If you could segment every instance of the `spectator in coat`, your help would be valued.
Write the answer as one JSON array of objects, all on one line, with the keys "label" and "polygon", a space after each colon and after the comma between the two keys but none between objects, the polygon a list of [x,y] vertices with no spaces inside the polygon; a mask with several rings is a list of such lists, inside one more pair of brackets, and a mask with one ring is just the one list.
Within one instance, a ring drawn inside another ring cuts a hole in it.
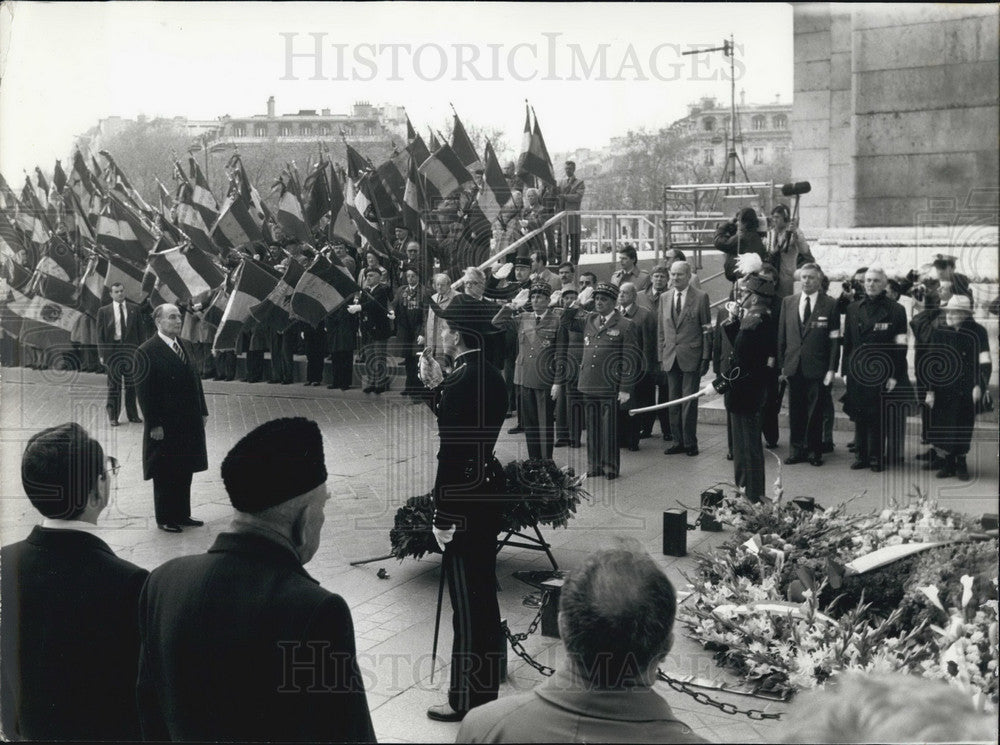
[{"label": "spectator in coat", "polygon": [[[445,356],[444,345],[441,335],[444,329],[444,323],[437,315],[432,308],[428,307],[426,315],[426,322],[422,340],[418,340],[429,353],[433,357],[445,368],[451,367]],[[452,288],[450,278],[446,273],[434,274],[433,281],[434,293],[430,298],[440,307],[445,308],[458,293]]]},{"label": "spectator in coat", "polygon": [[[636,375],[634,400],[630,404],[629,409],[653,405],[656,378],[659,368],[657,357],[657,316],[637,303],[638,294],[634,285],[630,282],[625,282],[619,288],[619,312],[635,326],[638,344],[638,353],[631,362],[640,364],[641,368]],[[629,416],[626,410],[621,410],[619,417],[619,437],[629,451],[638,452],[642,426],[645,421],[639,416]]]},{"label": "spectator in coat", "polygon": [[359,326],[361,334],[365,384],[363,392],[378,394],[389,390],[389,360],[387,350],[387,341],[392,334],[391,294],[388,285],[383,282],[383,275],[380,267],[369,266],[365,269],[363,290],[359,302],[348,307],[349,312],[360,314]]},{"label": "spectator in coat", "polygon": [[405,284],[397,291],[393,306],[396,325],[396,337],[404,363],[406,381],[402,396],[423,396],[424,388],[418,379],[418,347],[425,326],[428,292],[421,282],[421,278],[416,268],[411,266],[405,270]]},{"label": "spectator in coat", "polygon": [[580,255],[581,218],[579,214],[585,190],[585,184],[583,180],[576,177],[576,165],[574,161],[568,159],[565,164],[565,172],[566,178],[558,184],[557,195],[557,211],[563,210],[577,212],[566,217],[564,221],[564,235],[562,239],[562,258],[575,265],[579,263]]},{"label": "spectator in coat", "polygon": [[619,269],[612,274],[611,283],[618,286],[625,282],[631,282],[639,293],[644,291],[650,283],[649,271],[637,268],[637,253],[635,247],[630,244],[626,244],[618,250],[617,256]]},{"label": "spectator in coat", "polygon": [[327,385],[327,389],[349,390],[352,385],[354,353],[357,347],[358,323],[358,316],[350,312],[348,304],[343,304],[329,315],[325,321],[327,332],[327,341],[331,362],[331,382]]},{"label": "spectator in coat", "polygon": [[232,448],[222,463],[221,476],[236,513],[230,531],[221,533],[206,554],[173,559],[154,571],[141,594],[138,619],[142,644],[137,689],[143,736],[146,740],[203,741],[285,741],[374,742],[374,734],[356,652],[351,613],[343,598],[321,587],[303,568],[318,552],[325,505],[329,499],[322,436],[316,423],[301,417],[269,421],[249,433]]},{"label": "spectator in coat", "polygon": [[125,299],[125,288],[121,282],[114,282],[111,287],[112,302],[98,309],[97,320],[98,346],[101,364],[107,369],[108,389],[106,408],[111,426],[118,426],[123,392],[128,420],[133,423],[142,423],[136,407],[135,370],[132,365],[136,348],[146,339],[138,305]]},{"label": "spectator in coat", "polygon": [[138,597],[149,572],[115,556],[111,548],[94,532],[100,515],[110,503],[110,480],[118,472],[117,460],[106,456],[100,444],[76,423],[67,423],[38,432],[29,439],[21,461],[22,484],[27,497],[44,518],[25,540],[4,546],[0,555],[0,576],[3,611],[0,615],[0,711],[5,739],[39,741],[81,740],[96,741],[136,741],[140,735],[135,689],[139,648]]}]

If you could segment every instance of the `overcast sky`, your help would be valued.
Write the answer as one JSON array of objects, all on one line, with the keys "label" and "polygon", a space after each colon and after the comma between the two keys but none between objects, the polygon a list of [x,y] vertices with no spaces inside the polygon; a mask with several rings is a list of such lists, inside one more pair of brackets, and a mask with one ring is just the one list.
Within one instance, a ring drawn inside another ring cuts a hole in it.
[{"label": "overcast sky", "polygon": [[790,4],[662,4],[372,3],[44,3],[16,1],[0,7],[0,169],[14,183],[38,163],[48,173],[56,157],[68,156],[74,137],[108,116],[184,116],[201,119],[264,113],[267,96],[275,95],[278,114],[325,107],[346,114],[357,100],[404,105],[415,125],[426,135],[426,125],[443,126],[453,103],[466,123],[500,126],[515,149],[523,126],[525,97],[534,106],[551,152],[601,146],[632,128],[662,126],[686,114],[686,105],[704,95],[729,105],[728,61],[719,53],[684,58],[679,52],[698,46],[718,45],[733,32],[737,46],[737,91],[745,89],[748,103],[792,100],[792,12]]}]

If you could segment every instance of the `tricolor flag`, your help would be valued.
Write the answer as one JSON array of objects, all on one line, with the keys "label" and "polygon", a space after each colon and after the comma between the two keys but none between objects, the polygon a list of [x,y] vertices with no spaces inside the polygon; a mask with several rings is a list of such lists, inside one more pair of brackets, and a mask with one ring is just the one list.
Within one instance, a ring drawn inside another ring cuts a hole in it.
[{"label": "tricolor flag", "polygon": [[61,193],[64,189],[68,182],[68,180],[64,170],[61,164],[61,160],[56,159],[53,176],[53,187],[56,193]]},{"label": "tricolor flag", "polygon": [[356,186],[352,179],[348,177],[345,189],[345,203],[349,214],[358,231],[362,235],[363,242],[384,258],[388,258],[391,252],[379,225],[377,212],[367,193]]},{"label": "tricolor flag", "polygon": [[277,284],[278,278],[262,265],[250,259],[244,259],[237,270],[232,291],[228,299],[213,345],[213,352],[235,350],[239,335],[245,322],[250,316],[250,308],[264,300]]},{"label": "tricolor flag", "polygon": [[195,246],[183,247],[183,246],[149,254],[149,267],[163,284],[182,302],[215,289],[224,282],[225,276],[221,269],[216,265],[209,254]]},{"label": "tricolor flag", "polygon": [[[408,155],[405,151],[402,153],[398,153],[378,166],[376,170],[382,187],[385,191],[397,204],[402,202],[405,189],[405,179],[399,168],[403,167],[405,174],[406,160]],[[402,157],[402,165],[396,162]]]},{"label": "tricolor flag", "polygon": [[518,175],[523,177],[528,176],[555,187],[556,183],[551,162],[536,117],[533,130],[531,126],[531,115],[534,111],[526,105],[526,116],[522,141],[522,149],[518,159],[517,170]]},{"label": "tricolor flag", "polygon": [[66,220],[72,223],[73,227],[77,234],[91,242],[96,242],[96,233],[87,210],[81,202],[76,193],[71,189],[67,189],[63,191],[66,207]]},{"label": "tricolor flag", "polygon": [[40,295],[29,297],[12,289],[13,300],[7,304],[7,309],[21,320],[20,339],[22,343],[44,349],[59,346],[68,346],[71,342],[71,335],[74,329],[82,321],[82,313],[68,306],[48,299]]},{"label": "tricolor flag", "polygon": [[331,211],[331,197],[327,173],[326,159],[321,156],[319,163],[315,164],[306,177],[304,184],[303,212],[307,225],[311,230],[315,229],[323,217]]},{"label": "tricolor flag", "polygon": [[82,204],[88,204],[95,191],[92,181],[92,176],[80,151],[76,150],[73,157],[73,166],[69,178],[69,185]]},{"label": "tricolor flag", "polygon": [[29,285],[28,294],[40,295],[46,299],[72,307],[76,305],[77,295],[77,288],[76,284],[36,270]]},{"label": "tricolor flag", "polygon": [[96,318],[98,309],[109,300],[105,284],[109,269],[109,263],[107,259],[96,255],[91,258],[80,282],[77,299],[77,308],[87,315]]},{"label": "tricolor flag", "polygon": [[212,236],[216,243],[225,247],[237,248],[252,242],[264,240],[263,228],[267,213],[259,194],[251,185],[245,171],[240,156],[236,152],[226,166],[231,182],[228,196],[220,209],[219,218],[212,227]]},{"label": "tricolor flag", "polygon": [[478,203],[480,208],[490,224],[494,222],[511,199],[511,191],[491,144],[487,139],[485,150],[485,168],[483,184],[478,196]]},{"label": "tricolor flag", "polygon": [[299,197],[293,192],[291,187],[282,178],[275,187],[281,189],[278,202],[277,221],[286,236],[301,242],[310,242],[311,234],[306,223]]},{"label": "tricolor flag", "polygon": [[224,285],[217,290],[209,304],[205,307],[201,313],[203,322],[207,323],[217,330],[222,320],[223,314],[229,298],[229,293]]},{"label": "tricolor flag", "polygon": [[213,226],[217,220],[219,213],[219,204],[210,190],[208,182],[193,156],[189,157],[190,185],[191,185],[190,202],[199,213],[205,226]]},{"label": "tricolor flag", "polygon": [[27,260],[27,252],[19,235],[6,209],[0,207],[0,254],[5,262],[10,262],[22,264]]},{"label": "tricolor flag", "polygon": [[36,266],[36,270],[67,282],[75,281],[79,275],[79,268],[76,254],[72,248],[61,239],[54,237],[42,249],[40,257]]},{"label": "tricolor flag", "polygon": [[483,169],[483,165],[469,136],[456,111],[452,106],[454,114],[451,147],[454,152],[463,165],[471,172]]},{"label": "tricolor flag", "polygon": [[113,192],[108,192],[108,199],[97,223],[97,243],[105,247],[109,253],[118,255],[136,264],[144,264],[148,254],[156,244],[156,238],[137,215],[118,199]]},{"label": "tricolor flag", "polygon": [[205,252],[215,255],[219,255],[219,250],[210,237],[210,229],[208,225],[215,223],[206,223],[204,219],[205,210],[194,201],[198,188],[194,183],[180,183],[178,190],[177,219],[178,226],[196,247]]},{"label": "tricolor flag", "polygon": [[290,259],[284,273],[274,288],[262,302],[250,308],[250,314],[262,325],[283,333],[294,321],[291,314],[292,310],[291,301],[295,288],[305,271],[304,267],[297,261]]},{"label": "tricolor flag", "polygon": [[291,299],[291,309],[294,314],[315,328],[323,319],[361,289],[348,272],[339,262],[333,263],[324,256],[319,255],[313,261],[300,278]]},{"label": "tricolor flag", "polygon": [[123,194],[140,213],[150,214],[154,212],[153,208],[148,205],[131,183],[107,150],[101,150],[100,154],[109,162],[110,177],[106,177],[106,181],[115,190]]},{"label": "tricolor flag", "polygon": [[16,209],[18,205],[18,201],[13,191],[0,172],[0,208],[8,210],[12,210]]},{"label": "tricolor flag", "polygon": [[327,167],[331,204],[330,209],[331,221],[329,229],[329,236],[333,239],[338,239],[353,246],[357,229],[351,217],[348,207],[348,202],[345,197],[346,191],[339,181],[336,171],[330,163]]},{"label": "tricolor flag", "polygon": [[402,202],[402,213],[404,226],[410,231],[410,235],[417,237],[423,235],[424,228],[422,217],[424,210],[424,201],[422,191],[420,187],[416,161],[411,154],[408,165],[408,174]]},{"label": "tricolor flag", "polygon": [[148,263],[142,276],[142,292],[144,297],[148,297],[150,306],[154,308],[163,304],[176,304],[180,301],[175,293],[164,283],[160,280],[155,271]]},{"label": "tricolor flag", "polygon": [[457,190],[473,183],[473,178],[449,145],[443,144],[431,154],[429,158],[419,166],[418,171],[442,196],[446,197]]},{"label": "tricolor flag", "polygon": [[105,287],[110,289],[113,284],[120,283],[124,286],[126,299],[138,304],[142,302],[148,294],[148,291],[143,289],[144,270],[111,253],[108,257],[108,265],[104,283]]}]

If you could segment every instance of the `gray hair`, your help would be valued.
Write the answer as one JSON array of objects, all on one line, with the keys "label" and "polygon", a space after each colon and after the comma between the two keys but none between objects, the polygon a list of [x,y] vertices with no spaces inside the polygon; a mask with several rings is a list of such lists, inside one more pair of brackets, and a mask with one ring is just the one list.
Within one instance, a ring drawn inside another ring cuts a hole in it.
[{"label": "gray hair", "polygon": [[685,270],[688,276],[693,276],[693,269],[691,265],[686,261],[678,260],[671,263],[669,267],[670,270],[674,270],[675,268],[679,270]]}]

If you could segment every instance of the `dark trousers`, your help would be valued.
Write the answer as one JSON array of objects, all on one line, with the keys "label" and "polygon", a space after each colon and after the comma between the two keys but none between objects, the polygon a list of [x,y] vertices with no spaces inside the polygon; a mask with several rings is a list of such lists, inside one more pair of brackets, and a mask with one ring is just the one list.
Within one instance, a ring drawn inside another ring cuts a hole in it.
[{"label": "dark trousers", "polygon": [[565,236],[563,255],[566,261],[570,261],[575,265],[579,265],[580,255],[580,233],[567,233]]},{"label": "dark trousers", "polygon": [[620,470],[620,450],[617,432],[617,417],[618,407],[616,397],[593,396],[584,394],[582,397],[587,434],[588,471],[603,470],[617,474]]},{"label": "dark trousers", "polygon": [[110,421],[117,421],[120,414],[123,389],[127,416],[131,420],[139,418],[136,402],[136,392],[134,376],[135,370],[134,354],[136,349],[133,345],[114,344],[110,353],[105,358],[105,363],[107,370],[107,398],[106,407]]},{"label": "dark trousers", "polygon": [[312,383],[321,383],[323,378],[326,344],[326,329],[321,323],[317,328],[306,327],[304,331],[305,349],[307,362],[306,367],[306,381]]},{"label": "dark trousers", "polygon": [[502,371],[506,386],[507,399],[508,405],[507,412],[518,410],[518,403],[517,388],[514,384],[514,376],[516,359],[508,354],[504,356]]},{"label": "dark trousers", "polygon": [[191,486],[194,475],[189,471],[179,471],[172,469],[167,465],[159,470],[163,471],[153,476],[154,506],[157,524],[176,523],[189,517],[191,513]]},{"label": "dark trousers", "polygon": [[811,452],[818,454],[822,452],[823,434],[823,419],[826,401],[830,397],[829,388],[822,383],[822,379],[808,379],[797,372],[788,379],[790,445],[793,453]]},{"label": "dark trousers", "polygon": [[768,368],[766,378],[766,395],[764,405],[761,412],[762,428],[762,433],[766,442],[773,445],[777,443],[779,436],[779,429],[778,422],[781,403],[779,378],[779,372],[777,368]]},{"label": "dark trousers", "polygon": [[449,703],[455,711],[465,711],[497,699],[501,674],[501,660],[505,659],[506,649],[501,627],[496,580],[496,534],[458,532],[445,549],[442,570],[446,572],[450,599],[453,611],[453,639],[449,693]]},{"label": "dark trousers", "polygon": [[[654,422],[658,421],[661,428],[661,433],[664,439],[670,439],[671,432],[670,425],[670,415],[668,409],[663,409],[642,415],[642,423],[641,436],[648,436],[652,434]],[[658,371],[649,373],[653,387],[653,397],[649,403],[664,403],[669,401],[669,390],[665,373]]]},{"label": "dark trousers", "polygon": [[256,350],[246,352],[246,365],[247,369],[246,382],[254,383],[262,380],[264,372],[264,350]]},{"label": "dark trousers", "polygon": [[835,419],[835,410],[831,392],[828,388],[827,394],[823,403],[823,411],[822,415],[823,425],[823,437],[822,441],[824,445],[833,446],[833,435]]},{"label": "dark trousers", "polygon": [[885,431],[882,407],[880,405],[875,411],[856,417],[855,422],[855,455],[858,460],[866,462],[876,462],[882,465],[885,446]]},{"label": "dark trousers", "polygon": [[[619,412],[619,435],[620,441],[630,448],[638,447],[646,417],[650,417],[649,422],[650,430],[652,426],[652,418],[656,412],[631,417],[626,409]],[[655,387],[653,377],[654,373],[644,372],[636,382],[633,395],[628,405],[629,409],[636,408],[641,408],[652,405],[654,401]]]},{"label": "dark trousers", "polygon": [[293,356],[298,339],[297,334],[290,330],[283,333],[271,333],[271,381],[288,384],[293,383],[294,371]]},{"label": "dark trousers", "polygon": [[752,414],[730,413],[730,420],[732,429],[733,447],[734,479],[737,486],[743,489],[748,499],[754,502],[760,501],[765,494],[765,478],[764,455],[761,433],[761,415],[759,410]]},{"label": "dark trousers", "polygon": [[521,397],[519,410],[522,425],[525,429],[528,454],[529,459],[551,459],[553,454],[554,432],[554,411],[555,403],[552,399],[548,389],[538,389],[520,386]]},{"label": "dark trousers", "polygon": [[389,362],[386,340],[375,340],[367,343],[363,349],[365,387],[372,387],[379,391],[389,390]]},{"label": "dark trousers", "polygon": [[345,390],[351,386],[353,374],[353,351],[336,351],[331,353],[332,374],[331,385],[338,388]]},{"label": "dark trousers", "polygon": [[235,379],[236,369],[236,355],[234,350],[226,350],[215,353],[215,379],[231,381]]},{"label": "dark trousers", "polygon": [[975,406],[970,392],[957,398],[942,398],[935,401],[935,405],[932,411],[932,425],[930,431],[931,443],[951,456],[964,456],[970,451],[975,419]]},{"label": "dark trousers", "polygon": [[[696,431],[697,427],[697,400],[692,400],[678,406],[673,406],[668,409],[670,420],[670,430],[674,441],[679,445],[689,448],[698,446]],[[673,367],[667,374],[668,400],[674,400],[698,392],[700,380],[700,369],[693,372],[682,372],[676,360]]]},{"label": "dark trousers", "polygon": [[556,421],[555,430],[556,438],[560,440],[567,440],[574,445],[580,445],[583,426],[583,413],[581,396],[577,390],[575,384],[562,384],[559,396],[556,402]]},{"label": "dark trousers", "polygon": [[405,377],[405,384],[404,391],[409,392],[421,392],[425,389],[418,377],[418,370],[419,356],[412,349],[412,345],[407,345],[406,353],[403,358]]}]

